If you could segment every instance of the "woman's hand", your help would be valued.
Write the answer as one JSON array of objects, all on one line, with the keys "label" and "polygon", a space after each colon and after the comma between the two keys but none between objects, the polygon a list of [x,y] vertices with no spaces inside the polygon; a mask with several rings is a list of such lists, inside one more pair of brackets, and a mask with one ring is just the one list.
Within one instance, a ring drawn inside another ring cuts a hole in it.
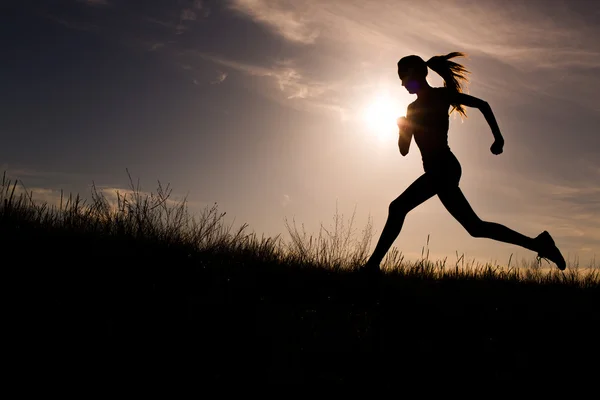
[{"label": "woman's hand", "polygon": [[503,138],[497,138],[492,145],[490,149],[491,151],[494,155],[498,155],[502,153],[503,152],[504,140]]},{"label": "woman's hand", "polygon": [[408,121],[409,120],[405,117],[401,117],[396,120],[396,124],[398,125],[398,133],[401,135],[407,132],[410,124]]},{"label": "woman's hand", "polygon": [[399,133],[401,133],[407,129],[409,123],[407,118],[403,116],[404,117],[399,117],[397,120],[397,124],[399,129]]}]

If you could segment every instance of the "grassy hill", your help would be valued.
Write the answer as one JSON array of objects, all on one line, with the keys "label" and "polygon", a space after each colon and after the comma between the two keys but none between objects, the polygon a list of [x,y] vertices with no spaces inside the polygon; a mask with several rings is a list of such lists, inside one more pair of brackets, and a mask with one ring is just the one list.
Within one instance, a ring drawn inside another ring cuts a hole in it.
[{"label": "grassy hill", "polygon": [[523,268],[492,265],[469,265],[429,260],[425,253],[421,261],[407,263],[395,248],[384,261],[385,273],[381,280],[372,282],[353,270],[366,259],[372,229],[367,225],[358,241],[353,239],[352,223],[336,217],[335,229],[310,236],[287,224],[291,239],[257,237],[243,225],[238,230],[226,225],[216,205],[195,216],[189,215],[185,202],[170,201],[170,190],[159,185],[156,193],[145,194],[136,187],[113,203],[94,189],[88,203],[78,196],[68,196],[57,205],[40,203],[4,176],[0,192],[0,237],[9,303],[13,371],[62,381],[94,378],[103,381],[129,380],[133,377],[169,377],[192,382],[263,384],[285,383],[290,384],[336,383],[396,388],[411,384],[437,385],[446,382],[480,382],[494,385],[527,383],[551,379],[576,382],[594,382],[598,377],[600,318],[600,270],[568,267],[565,273],[533,264]]}]

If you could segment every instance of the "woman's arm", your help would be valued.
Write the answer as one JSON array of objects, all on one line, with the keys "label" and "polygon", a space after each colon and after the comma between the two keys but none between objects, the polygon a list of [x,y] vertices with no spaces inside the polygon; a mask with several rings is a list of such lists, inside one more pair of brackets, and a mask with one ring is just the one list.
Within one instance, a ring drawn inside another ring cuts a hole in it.
[{"label": "woman's arm", "polygon": [[398,118],[397,122],[399,129],[399,134],[398,145],[400,152],[402,156],[406,156],[408,154],[413,134],[412,130],[410,126],[410,105],[407,111],[407,117],[402,117]]},{"label": "woman's arm", "polygon": [[491,149],[494,154],[499,154],[502,152],[502,148],[504,144],[504,140],[490,105],[485,101],[479,98],[462,93],[451,93],[450,98],[450,104],[461,104],[470,107],[476,108],[480,110],[485,118],[492,131],[495,141]]}]

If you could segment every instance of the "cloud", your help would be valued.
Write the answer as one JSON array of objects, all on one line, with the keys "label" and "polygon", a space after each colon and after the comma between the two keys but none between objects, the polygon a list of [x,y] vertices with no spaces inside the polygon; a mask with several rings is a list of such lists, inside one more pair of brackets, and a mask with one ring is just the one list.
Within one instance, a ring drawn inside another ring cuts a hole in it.
[{"label": "cloud", "polygon": [[285,194],[282,196],[282,200],[281,203],[282,207],[286,207],[291,201],[291,199],[289,195]]},{"label": "cloud", "polygon": [[200,53],[195,53],[202,58],[223,66],[230,68],[251,76],[263,77],[270,78],[287,99],[304,99],[312,97],[318,97],[328,90],[328,85],[305,78],[293,64],[291,61],[276,61],[273,66],[265,67],[231,60],[224,57]]},{"label": "cloud", "polygon": [[[36,205],[43,205],[45,204],[49,206],[60,207],[61,203],[64,206],[69,199],[69,193],[66,193],[60,190],[41,187],[26,187],[22,183],[16,185],[13,196],[13,201],[20,201],[21,198],[28,205],[32,203]],[[72,198],[75,199],[76,195],[73,195]],[[11,191],[9,194],[13,191],[11,186]]]},{"label": "cloud", "polygon": [[222,66],[230,68],[249,76],[267,78],[276,91],[268,93],[273,97],[289,106],[337,114],[343,119],[343,115],[348,115],[347,111],[333,99],[337,94],[338,83],[326,83],[307,77],[301,73],[292,60],[279,60],[268,66],[262,66],[231,60],[221,56],[192,52],[203,59],[211,61]]},{"label": "cloud", "polygon": [[318,30],[311,26],[310,18],[301,11],[297,11],[290,3],[285,3],[280,1],[258,0],[234,0],[230,2],[230,9],[247,16],[257,22],[265,25],[289,41],[304,44],[309,44],[314,43],[319,34]]},{"label": "cloud", "polygon": [[[46,205],[59,209],[75,202],[78,194],[55,188],[43,187],[28,187],[18,183],[14,192],[14,199],[18,200],[22,195],[26,204],[33,204],[39,206]],[[156,193],[141,191],[136,192],[128,188],[109,186],[96,186],[97,193],[103,197],[112,211],[117,211],[119,204],[119,196],[121,202],[125,197],[130,203],[132,200],[132,196],[139,196],[142,201],[147,197],[157,200]],[[185,204],[191,215],[195,215],[205,208],[209,206],[209,203],[201,201],[190,201],[185,198]],[[174,195],[165,201],[165,205],[169,208],[175,208],[181,206],[185,196],[179,195]],[[88,209],[92,204],[92,200],[88,193],[79,193],[82,210]]]},{"label": "cloud", "polygon": [[219,74],[215,80],[211,81],[211,84],[220,84],[225,81],[228,76],[229,75],[225,72],[223,72],[219,71]]},{"label": "cloud", "polygon": [[[216,85],[220,84],[226,80],[228,76],[229,75],[225,72],[218,71],[218,76],[214,79],[209,81],[208,83],[212,85]],[[202,83],[207,81],[205,80],[200,80],[197,78],[193,78],[192,81],[194,85],[199,86],[204,84]],[[185,65],[181,67],[186,70],[194,70],[194,68],[188,65]]]},{"label": "cloud", "polygon": [[[123,201],[124,198],[131,203],[133,198],[139,198],[143,201],[148,198],[151,204],[159,204],[157,193],[140,190],[133,190],[130,188],[126,188],[111,186],[97,186],[96,188],[98,193],[104,197],[113,211],[118,209],[119,201]],[[195,216],[204,209],[210,206],[209,202],[199,201],[190,201],[185,195],[173,193],[164,203],[167,208],[177,208],[182,206],[185,201],[185,208],[187,209],[191,216]]]}]

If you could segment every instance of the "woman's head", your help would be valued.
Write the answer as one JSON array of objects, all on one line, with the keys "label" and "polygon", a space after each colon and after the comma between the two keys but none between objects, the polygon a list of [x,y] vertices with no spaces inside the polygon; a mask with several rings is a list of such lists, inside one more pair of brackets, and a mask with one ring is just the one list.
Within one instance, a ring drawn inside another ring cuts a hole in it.
[{"label": "woman's head", "polygon": [[422,86],[426,83],[426,78],[428,71],[426,62],[420,57],[416,55],[410,55],[400,59],[397,65],[398,67],[398,75],[403,85],[407,90],[411,94],[417,93]]},{"label": "woman's head", "polygon": [[[426,79],[428,72],[428,67],[440,75],[444,81],[444,86],[454,91],[459,92],[463,92],[462,83],[469,83],[466,75],[470,73],[463,65],[450,61],[451,58],[460,57],[465,57],[466,55],[460,52],[453,52],[446,55],[435,56],[426,61],[416,55],[409,55],[399,60],[398,65],[398,74],[403,86],[412,94],[416,93],[423,87],[428,85]],[[462,115],[466,117],[465,109],[459,104],[453,104],[453,111],[456,110]]]}]

